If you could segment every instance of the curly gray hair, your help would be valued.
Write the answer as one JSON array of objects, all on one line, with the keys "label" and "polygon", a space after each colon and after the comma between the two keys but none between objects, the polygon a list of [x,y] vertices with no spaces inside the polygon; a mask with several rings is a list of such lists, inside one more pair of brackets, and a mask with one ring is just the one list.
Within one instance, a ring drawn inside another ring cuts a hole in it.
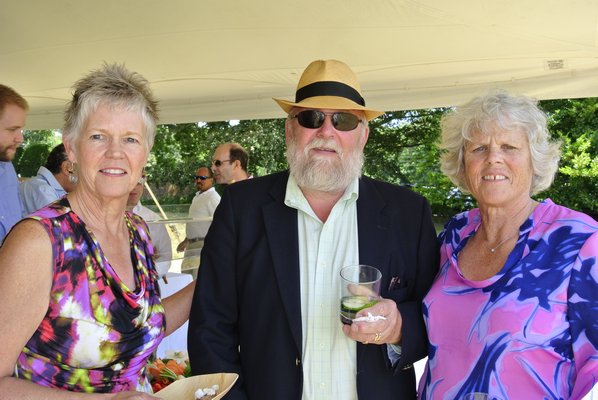
[{"label": "curly gray hair", "polygon": [[471,139],[473,133],[478,132],[490,134],[494,125],[506,130],[520,129],[527,134],[533,169],[533,173],[530,194],[534,195],[550,187],[557,171],[560,158],[560,141],[551,139],[547,126],[547,116],[538,106],[536,100],[526,96],[517,96],[511,95],[501,90],[493,90],[482,96],[474,98],[467,103],[452,110],[442,118],[441,125],[442,134],[440,147],[442,151],[441,160],[441,170],[446,175],[463,191],[470,192],[466,182],[463,159],[463,153],[466,142]]}]

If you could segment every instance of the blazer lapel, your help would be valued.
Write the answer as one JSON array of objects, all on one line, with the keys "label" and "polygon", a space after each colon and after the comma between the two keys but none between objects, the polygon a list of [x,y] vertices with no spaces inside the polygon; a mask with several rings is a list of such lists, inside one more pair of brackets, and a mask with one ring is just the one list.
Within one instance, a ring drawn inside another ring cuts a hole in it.
[{"label": "blazer lapel", "polygon": [[302,336],[301,303],[299,261],[297,218],[296,211],[284,204],[288,174],[283,174],[280,179],[275,182],[270,193],[274,200],[272,203],[266,204],[263,208],[264,222],[267,238],[270,246],[274,270],[279,287],[280,295],[290,328],[299,353],[302,354]]},{"label": "blazer lapel", "polygon": [[389,261],[390,219],[385,216],[384,210],[386,206],[386,201],[380,194],[372,183],[371,179],[364,177],[359,180],[359,197],[357,203],[358,226],[359,254],[360,263],[371,265],[378,268],[384,273],[384,270]]}]

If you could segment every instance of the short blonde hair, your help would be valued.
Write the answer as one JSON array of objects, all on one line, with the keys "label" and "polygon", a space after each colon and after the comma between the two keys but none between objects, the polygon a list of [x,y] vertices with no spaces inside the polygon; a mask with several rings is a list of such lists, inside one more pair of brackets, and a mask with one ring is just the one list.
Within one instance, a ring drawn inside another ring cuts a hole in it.
[{"label": "short blonde hair", "polygon": [[144,122],[146,143],[148,154],[153,146],[158,118],[158,103],[155,99],[149,85],[148,81],[139,74],[128,70],[123,65],[115,64],[104,64],[101,68],[91,72],[73,85],[73,96],[65,112],[65,123],[63,133],[64,138],[73,145],[78,139],[89,116],[101,105],[105,105],[117,107],[123,107],[128,110],[139,111]]},{"label": "short blonde hair", "polygon": [[441,170],[456,185],[464,192],[470,192],[466,182],[463,160],[463,153],[466,142],[470,140],[474,132],[490,134],[494,125],[507,130],[519,128],[527,135],[531,157],[533,172],[530,195],[536,194],[550,187],[557,171],[560,158],[560,141],[552,139],[548,131],[546,114],[538,106],[536,100],[526,96],[515,96],[501,90],[493,90],[482,96],[477,97],[445,114],[441,121]]}]

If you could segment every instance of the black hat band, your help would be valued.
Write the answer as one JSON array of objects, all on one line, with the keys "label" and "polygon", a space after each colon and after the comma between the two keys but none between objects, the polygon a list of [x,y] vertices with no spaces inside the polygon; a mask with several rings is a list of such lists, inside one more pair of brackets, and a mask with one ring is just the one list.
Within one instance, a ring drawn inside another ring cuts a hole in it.
[{"label": "black hat band", "polygon": [[364,100],[357,90],[345,84],[334,81],[319,81],[305,86],[297,90],[295,103],[298,103],[307,98],[321,96],[334,96],[346,98],[362,106],[366,106]]}]

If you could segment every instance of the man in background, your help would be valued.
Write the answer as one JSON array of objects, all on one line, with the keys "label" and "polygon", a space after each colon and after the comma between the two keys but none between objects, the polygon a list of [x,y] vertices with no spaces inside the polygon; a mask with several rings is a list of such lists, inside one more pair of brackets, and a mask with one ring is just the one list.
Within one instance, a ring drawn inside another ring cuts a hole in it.
[{"label": "man in background", "polygon": [[156,259],[156,264],[159,276],[164,276],[168,271],[170,267],[170,262],[172,258],[172,243],[165,224],[161,223],[150,223],[153,221],[157,221],[161,219],[159,215],[141,204],[140,200],[143,194],[146,177],[144,173],[130,193],[127,202],[127,209],[140,216],[148,223],[149,232],[154,248]]},{"label": "man in background", "polygon": [[3,193],[0,197],[0,246],[5,237],[14,224],[20,220],[22,215],[22,207],[18,192],[19,183],[15,169],[12,163],[17,149],[23,143],[23,127],[25,126],[26,116],[28,109],[28,104],[25,99],[10,87],[0,84],[0,189]]},{"label": "man in background", "polygon": [[242,146],[236,143],[225,143],[218,146],[215,151],[212,158],[212,169],[213,175],[217,183],[221,185],[227,185],[247,179],[250,177],[247,171],[248,165],[248,154]]},{"label": "man in background", "polygon": [[206,167],[199,167],[195,173],[194,180],[197,190],[189,209],[189,218],[195,222],[188,222],[186,226],[186,237],[177,247],[177,252],[185,251],[185,258],[182,263],[181,270],[198,267],[199,261],[199,252],[203,246],[203,242],[211,223],[216,208],[220,201],[220,196],[216,191],[214,187],[214,178],[211,170]]},{"label": "man in background", "polygon": [[20,197],[23,207],[23,217],[36,211],[72,191],[75,187],[77,180],[72,164],[68,159],[65,149],[64,144],[61,143],[52,149],[47,159],[46,164],[38,169],[36,176],[20,183],[19,192]]}]

